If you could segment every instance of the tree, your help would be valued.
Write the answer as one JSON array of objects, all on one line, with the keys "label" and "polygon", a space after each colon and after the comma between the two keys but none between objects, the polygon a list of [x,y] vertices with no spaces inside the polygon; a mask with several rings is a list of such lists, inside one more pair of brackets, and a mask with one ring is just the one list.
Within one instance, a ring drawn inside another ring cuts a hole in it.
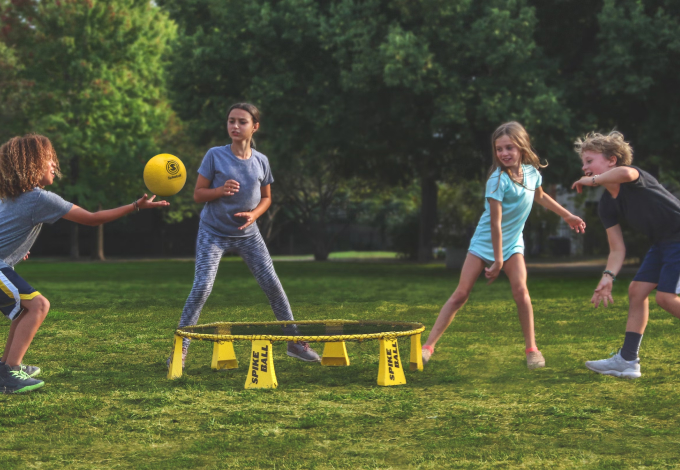
[{"label": "tree", "polygon": [[370,0],[363,2],[342,0],[333,3],[324,25],[322,38],[339,65],[344,99],[350,102],[349,122],[360,122],[361,126],[349,132],[353,139],[355,160],[351,163],[378,178],[404,184],[413,178],[420,181],[421,195],[420,236],[418,257],[422,262],[430,258],[437,213],[437,182],[448,179],[454,181],[458,178],[481,178],[490,162],[490,134],[503,121],[520,120],[541,145],[547,144],[554,135],[569,125],[569,113],[561,103],[559,90],[548,85],[546,79],[553,69],[552,64],[543,57],[533,38],[536,21],[534,10],[523,1],[503,1],[435,0],[407,1]]},{"label": "tree", "polygon": [[19,78],[22,69],[22,65],[18,60],[14,51],[1,41],[0,43],[0,142],[4,142],[10,138],[22,132],[27,127],[25,110],[27,101],[26,100],[27,91],[30,86],[28,82]]},{"label": "tree", "polygon": [[[312,0],[254,0],[249,2],[216,0],[161,0],[161,4],[179,24],[181,31],[180,39],[172,65],[170,83],[175,109],[188,124],[199,145],[224,144],[226,111],[232,103],[245,100],[255,103],[263,113],[262,128],[256,135],[258,146],[269,157],[276,180],[273,193],[282,192],[283,202],[290,205],[289,215],[300,223],[315,249],[316,259],[326,259],[336,234],[328,218],[334,212],[333,205],[344,205],[337,189],[345,177],[337,171],[339,161],[348,158],[349,147],[344,145],[346,124],[345,102],[339,86],[339,71],[336,63],[320,39],[321,15],[326,8],[325,3]],[[272,220],[261,221],[269,228]]]},{"label": "tree", "polygon": [[[4,4],[0,17],[3,42],[13,49],[22,67],[17,73],[18,78],[31,82],[30,101],[25,112],[28,123],[27,130],[43,133],[52,140],[60,156],[65,175],[58,187],[65,197],[90,210],[98,209],[105,205],[129,203],[143,190],[141,174],[145,161],[159,151],[156,140],[166,127],[171,111],[164,97],[164,57],[177,30],[164,12],[146,0],[22,0]],[[100,226],[97,251],[99,258],[103,258],[103,227]],[[72,239],[72,255],[78,256],[77,228],[75,224]]]}]

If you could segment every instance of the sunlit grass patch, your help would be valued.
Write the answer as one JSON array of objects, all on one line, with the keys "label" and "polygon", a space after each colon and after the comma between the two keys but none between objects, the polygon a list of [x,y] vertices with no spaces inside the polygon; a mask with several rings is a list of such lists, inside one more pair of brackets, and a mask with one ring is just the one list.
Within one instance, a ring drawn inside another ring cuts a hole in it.
[{"label": "sunlit grass patch", "polygon": [[[596,375],[584,368],[584,360],[604,358],[621,345],[626,315],[626,281],[616,282],[616,304],[610,310],[593,310],[588,301],[598,275],[529,275],[529,288],[534,304],[538,345],[548,360],[545,370],[527,371],[522,336],[507,280],[503,277],[489,287],[481,281],[438,346],[431,362],[422,373],[406,372],[407,385],[387,388],[377,387],[378,342],[347,343],[351,366],[330,368],[298,362],[285,355],[285,344],[274,344],[274,360],[280,388],[268,391],[244,390],[249,344],[237,341],[234,348],[241,367],[236,370],[213,372],[210,368],[212,343],[196,341],[192,344],[183,378],[169,382],[164,362],[170,352],[172,336],[193,280],[193,263],[160,261],[133,263],[22,263],[16,270],[51,300],[52,308],[25,360],[42,368],[46,387],[25,396],[0,396],[0,467],[5,468],[381,468],[670,468],[680,466],[678,416],[680,323],[651,303],[652,313],[643,344],[641,380],[629,381]],[[455,288],[457,276],[440,265],[286,262],[275,265],[298,319],[387,319],[421,321],[430,329],[441,306]],[[266,299],[242,261],[231,259],[221,264],[215,287],[201,315],[201,323],[232,320],[257,321],[274,319]],[[408,359],[409,340],[399,340],[402,360]],[[9,325],[3,321],[0,331],[5,336]]]}]

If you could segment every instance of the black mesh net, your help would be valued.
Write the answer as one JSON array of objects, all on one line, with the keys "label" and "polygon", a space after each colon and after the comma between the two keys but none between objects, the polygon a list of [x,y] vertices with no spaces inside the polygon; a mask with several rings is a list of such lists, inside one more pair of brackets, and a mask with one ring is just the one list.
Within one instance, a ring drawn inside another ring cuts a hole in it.
[{"label": "black mesh net", "polygon": [[[357,336],[342,339],[346,341],[359,341],[368,335],[378,335],[384,333],[397,333],[414,332],[424,326],[420,323],[412,322],[368,321],[346,321],[330,321],[266,322],[240,323],[217,323],[191,326],[179,328],[177,332],[204,335],[259,336],[296,336],[305,337],[328,336]],[[208,337],[202,339],[212,339]]]}]

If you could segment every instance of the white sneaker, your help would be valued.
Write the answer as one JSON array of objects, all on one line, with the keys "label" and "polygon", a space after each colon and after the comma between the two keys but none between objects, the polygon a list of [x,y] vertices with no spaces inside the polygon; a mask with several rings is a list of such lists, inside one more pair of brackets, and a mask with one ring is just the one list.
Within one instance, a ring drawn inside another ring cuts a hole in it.
[{"label": "white sneaker", "polygon": [[627,361],[620,356],[620,349],[617,353],[613,354],[610,358],[596,361],[586,361],[585,366],[589,369],[600,374],[631,379],[633,379],[641,377],[639,358],[631,361]]}]

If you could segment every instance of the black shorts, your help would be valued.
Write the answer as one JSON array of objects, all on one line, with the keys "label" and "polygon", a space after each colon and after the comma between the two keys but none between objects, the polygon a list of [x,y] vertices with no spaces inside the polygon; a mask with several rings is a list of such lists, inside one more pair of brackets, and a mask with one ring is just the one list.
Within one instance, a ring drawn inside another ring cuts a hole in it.
[{"label": "black shorts", "polygon": [[0,311],[12,321],[21,313],[22,309],[20,304],[21,300],[30,300],[41,294],[31,286],[11,268],[0,268]]},{"label": "black shorts", "polygon": [[657,284],[657,291],[676,294],[680,294],[680,243],[676,242],[669,242],[671,243],[654,244],[646,255],[638,271],[633,280],[636,281]]}]

